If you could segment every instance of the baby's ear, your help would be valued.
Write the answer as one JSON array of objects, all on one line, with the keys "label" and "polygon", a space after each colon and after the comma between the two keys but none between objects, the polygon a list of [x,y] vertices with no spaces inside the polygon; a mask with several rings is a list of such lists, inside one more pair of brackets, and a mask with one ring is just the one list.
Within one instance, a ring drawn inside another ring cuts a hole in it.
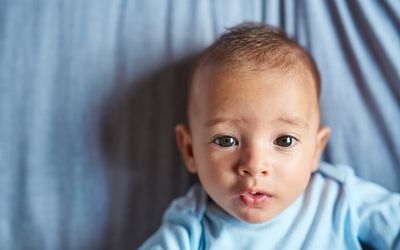
[{"label": "baby's ear", "polygon": [[188,171],[192,173],[196,173],[196,169],[194,157],[193,153],[193,149],[192,140],[189,128],[186,125],[182,124],[178,124],[175,128],[176,141],[182,157]]},{"label": "baby's ear", "polygon": [[328,127],[320,127],[317,134],[317,142],[315,155],[314,157],[313,168],[312,170],[313,172],[317,170],[319,165],[321,156],[326,146],[329,139],[331,133],[331,129]]}]

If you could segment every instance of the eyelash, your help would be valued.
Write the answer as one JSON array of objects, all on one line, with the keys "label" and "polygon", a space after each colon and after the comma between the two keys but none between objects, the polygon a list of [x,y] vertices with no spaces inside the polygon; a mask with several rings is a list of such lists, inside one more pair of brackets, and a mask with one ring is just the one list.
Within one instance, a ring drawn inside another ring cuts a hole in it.
[{"label": "eyelash", "polygon": [[[239,145],[239,143],[237,139],[231,136],[227,135],[219,135],[221,136],[217,136],[212,139],[212,143],[213,143],[220,147],[225,148],[231,147],[234,146]],[[283,135],[278,137],[278,138],[274,140],[273,144],[278,146],[278,147],[286,149],[286,148],[290,148],[297,144],[299,141],[298,139],[290,135]],[[286,143],[291,144],[286,146],[278,144],[281,143]],[[288,139],[291,141],[284,141],[285,139],[288,140]],[[282,139],[281,140],[281,141],[278,140]]]}]

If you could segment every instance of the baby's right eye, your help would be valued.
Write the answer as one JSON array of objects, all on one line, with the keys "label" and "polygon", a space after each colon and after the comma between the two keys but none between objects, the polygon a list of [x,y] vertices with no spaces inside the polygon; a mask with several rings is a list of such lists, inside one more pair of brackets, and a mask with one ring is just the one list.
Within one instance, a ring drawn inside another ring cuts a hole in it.
[{"label": "baby's right eye", "polygon": [[235,145],[238,145],[238,142],[234,137],[230,136],[220,136],[216,138],[211,141],[221,147],[231,147]]}]

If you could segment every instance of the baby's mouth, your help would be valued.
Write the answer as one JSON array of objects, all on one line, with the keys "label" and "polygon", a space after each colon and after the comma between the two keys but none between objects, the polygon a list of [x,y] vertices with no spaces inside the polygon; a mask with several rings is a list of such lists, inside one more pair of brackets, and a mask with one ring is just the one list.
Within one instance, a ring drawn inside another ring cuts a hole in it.
[{"label": "baby's mouth", "polygon": [[265,204],[266,202],[272,198],[272,195],[269,194],[264,192],[254,191],[245,191],[240,195],[240,199],[243,204],[249,207],[259,207]]}]

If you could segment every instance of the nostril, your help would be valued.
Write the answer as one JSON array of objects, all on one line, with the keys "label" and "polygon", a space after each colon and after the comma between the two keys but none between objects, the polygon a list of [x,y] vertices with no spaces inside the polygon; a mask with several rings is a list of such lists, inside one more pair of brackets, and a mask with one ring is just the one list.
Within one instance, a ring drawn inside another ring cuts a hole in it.
[{"label": "nostril", "polygon": [[267,170],[253,171],[250,170],[245,168],[241,168],[239,171],[239,174],[242,176],[251,176],[260,175],[264,176],[268,175],[268,171]]},{"label": "nostril", "polygon": [[250,171],[246,170],[247,169],[242,169],[241,174],[244,175],[251,175]]},{"label": "nostril", "polygon": [[239,174],[242,176],[251,176],[252,174],[250,170],[244,167],[240,167],[242,168],[239,168]]}]

